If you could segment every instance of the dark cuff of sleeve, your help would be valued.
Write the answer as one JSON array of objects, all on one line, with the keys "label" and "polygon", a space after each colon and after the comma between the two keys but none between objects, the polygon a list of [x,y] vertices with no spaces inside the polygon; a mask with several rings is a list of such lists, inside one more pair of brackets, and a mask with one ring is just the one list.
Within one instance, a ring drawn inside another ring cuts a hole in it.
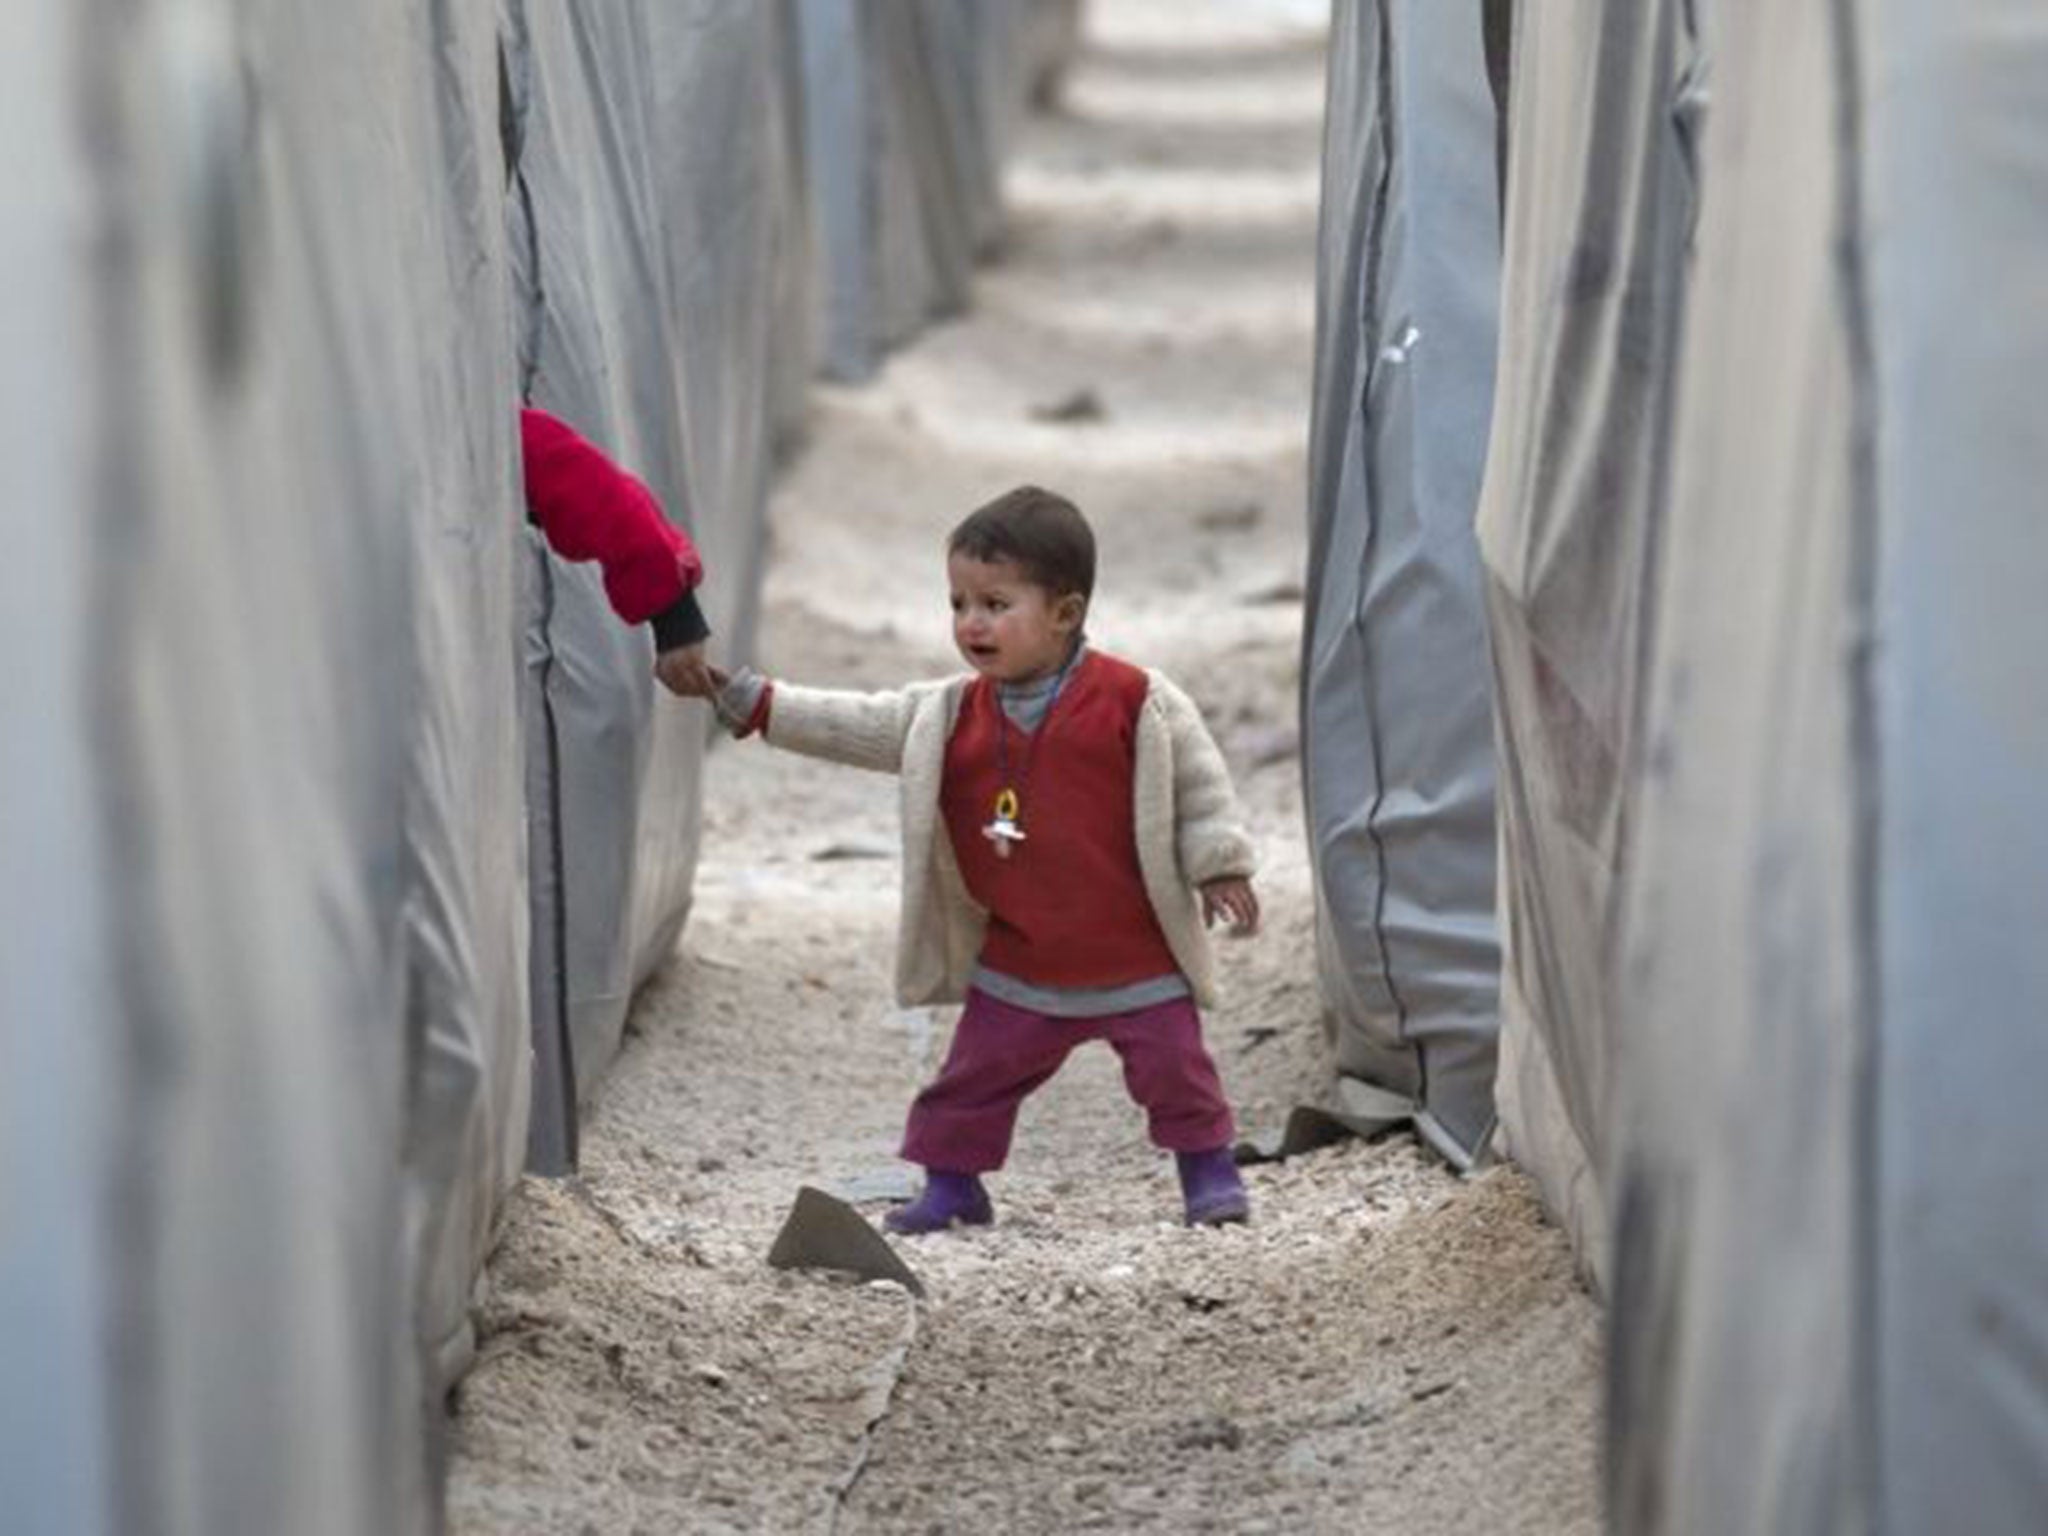
[{"label": "dark cuff of sleeve", "polygon": [[660,653],[699,643],[710,637],[710,629],[693,590],[686,590],[678,600],[651,619],[656,649]]}]

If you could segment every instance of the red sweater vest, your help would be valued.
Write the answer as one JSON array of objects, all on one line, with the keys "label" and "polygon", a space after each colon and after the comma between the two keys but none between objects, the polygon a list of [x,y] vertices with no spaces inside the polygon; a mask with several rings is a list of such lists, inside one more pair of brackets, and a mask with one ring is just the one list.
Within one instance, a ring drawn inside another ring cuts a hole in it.
[{"label": "red sweater vest", "polygon": [[1149,686],[1140,668],[1092,651],[1070,675],[1036,736],[1006,721],[1009,781],[1020,801],[1018,823],[1027,836],[1002,859],[984,833],[1003,783],[998,771],[999,702],[994,684],[981,677],[968,684],[947,750],[940,805],[969,894],[991,914],[980,962],[994,971],[1038,986],[1076,988],[1113,987],[1175,974],[1179,970],[1143,884],[1137,853],[1133,799],[1137,723]]}]

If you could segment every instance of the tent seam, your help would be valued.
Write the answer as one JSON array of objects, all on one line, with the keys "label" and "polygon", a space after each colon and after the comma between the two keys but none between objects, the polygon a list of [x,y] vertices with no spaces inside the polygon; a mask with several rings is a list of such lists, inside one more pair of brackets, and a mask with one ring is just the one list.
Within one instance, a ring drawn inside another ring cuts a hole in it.
[{"label": "tent seam", "polygon": [[1882,1494],[1881,1281],[1878,1221],[1882,1147],[1878,1129],[1883,1040],[1881,926],[1883,746],[1875,666],[1881,542],[1874,343],[1869,269],[1861,237],[1867,210],[1858,154],[1865,137],[1861,36],[1856,0],[1831,0],[1834,21],[1836,192],[1836,259],[1849,398],[1849,495],[1846,535],[1849,621],[1847,738],[1844,743],[1851,769],[1851,920],[1855,959],[1849,1024],[1853,1045],[1852,1196],[1854,1215],[1852,1290],[1855,1307],[1847,1407],[1854,1430],[1849,1466],[1851,1515],[1874,1532],[1889,1529]]},{"label": "tent seam", "polygon": [[[1376,855],[1379,876],[1374,892],[1372,927],[1383,982],[1394,1009],[1397,1034],[1406,1041],[1409,1012],[1396,983],[1387,944],[1385,912],[1389,879],[1388,851],[1378,823],[1386,792],[1379,740],[1376,679],[1371,648],[1363,643],[1371,570],[1377,550],[1381,501],[1374,454],[1364,452],[1368,514],[1361,560],[1363,580],[1351,623],[1361,638],[1360,684],[1370,727],[1365,734],[1373,773],[1372,793],[1365,810],[1365,829]],[[1379,325],[1380,280],[1397,140],[1393,108],[1392,27],[1386,0],[1375,6],[1378,34],[1376,124],[1382,154],[1374,188],[1370,237],[1365,254],[1362,329]],[[1376,333],[1361,336],[1364,371],[1358,405],[1360,423],[1368,450],[1374,425],[1372,402],[1379,371]],[[1419,1045],[1411,1043],[1418,1074],[1417,1102],[1428,1102],[1428,1060]]]}]

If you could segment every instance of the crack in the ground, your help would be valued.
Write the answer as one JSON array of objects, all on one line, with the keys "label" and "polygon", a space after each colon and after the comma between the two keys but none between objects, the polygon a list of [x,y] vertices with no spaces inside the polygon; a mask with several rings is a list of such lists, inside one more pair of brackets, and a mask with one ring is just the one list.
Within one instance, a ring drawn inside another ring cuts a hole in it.
[{"label": "crack in the ground", "polygon": [[831,1503],[825,1527],[826,1536],[838,1536],[841,1521],[854,1491],[870,1462],[877,1433],[894,1406],[896,1394],[918,1333],[922,1307],[917,1297],[905,1290],[906,1318],[904,1328],[894,1346],[877,1360],[864,1375],[864,1390],[860,1399],[861,1429],[851,1463],[831,1491]]}]

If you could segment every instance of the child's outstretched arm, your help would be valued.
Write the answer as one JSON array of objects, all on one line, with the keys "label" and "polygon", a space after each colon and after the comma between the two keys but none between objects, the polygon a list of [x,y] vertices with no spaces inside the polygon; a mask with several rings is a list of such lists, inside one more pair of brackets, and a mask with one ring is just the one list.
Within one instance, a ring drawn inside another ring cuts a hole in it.
[{"label": "child's outstretched arm", "polygon": [[922,696],[943,684],[876,692],[862,692],[808,688],[771,680],[745,667],[733,676],[711,667],[712,697],[719,719],[736,738],[760,733],[771,745],[855,767],[890,773],[900,771],[904,747]]}]

